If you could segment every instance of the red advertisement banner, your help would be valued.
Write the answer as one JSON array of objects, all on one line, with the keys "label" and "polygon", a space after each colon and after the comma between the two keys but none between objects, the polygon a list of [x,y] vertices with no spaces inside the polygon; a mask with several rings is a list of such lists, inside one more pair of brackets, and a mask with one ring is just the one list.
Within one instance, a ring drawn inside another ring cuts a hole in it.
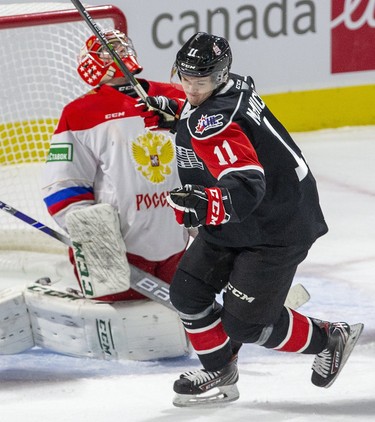
[{"label": "red advertisement banner", "polygon": [[331,73],[337,73],[363,71],[375,69],[375,0],[331,0]]}]

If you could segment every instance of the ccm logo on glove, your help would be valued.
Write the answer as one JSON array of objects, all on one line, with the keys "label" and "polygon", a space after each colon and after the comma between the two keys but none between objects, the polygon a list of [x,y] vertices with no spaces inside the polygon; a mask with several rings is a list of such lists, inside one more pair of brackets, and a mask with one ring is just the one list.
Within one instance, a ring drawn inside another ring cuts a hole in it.
[{"label": "ccm logo on glove", "polygon": [[216,225],[220,224],[224,221],[225,217],[225,209],[224,205],[222,201],[222,191],[218,188],[206,188],[205,190],[208,200],[208,204],[211,208],[211,210],[208,210],[207,215],[206,224],[211,225]]}]

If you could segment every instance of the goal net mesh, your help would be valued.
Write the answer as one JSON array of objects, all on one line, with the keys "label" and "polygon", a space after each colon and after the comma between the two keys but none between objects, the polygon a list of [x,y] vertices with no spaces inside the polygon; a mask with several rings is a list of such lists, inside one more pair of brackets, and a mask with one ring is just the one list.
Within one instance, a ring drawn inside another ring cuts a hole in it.
[{"label": "goal net mesh", "polygon": [[[76,71],[78,54],[81,47],[92,32],[70,3],[17,3],[10,5],[0,5],[0,55],[1,59],[0,120],[0,200],[34,219],[58,231],[62,232],[47,212],[42,199],[40,173],[48,152],[50,139],[62,110],[67,103],[88,91],[90,87],[81,80]],[[0,209],[0,250],[10,252],[19,251],[27,251],[51,253],[66,253],[66,247],[61,243]],[[122,13],[112,6],[103,6],[93,7],[85,6],[93,18],[103,29],[118,28],[126,32],[126,20]]]}]

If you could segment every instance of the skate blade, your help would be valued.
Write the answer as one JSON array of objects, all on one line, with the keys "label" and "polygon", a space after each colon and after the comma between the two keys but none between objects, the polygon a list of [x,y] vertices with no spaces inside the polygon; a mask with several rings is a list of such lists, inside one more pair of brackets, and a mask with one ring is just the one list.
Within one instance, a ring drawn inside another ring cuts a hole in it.
[{"label": "skate blade", "polygon": [[360,323],[359,324],[355,324],[350,326],[350,332],[348,340],[344,349],[343,354],[342,362],[338,371],[336,375],[324,388],[329,388],[335,381],[345,365],[355,346],[363,330],[364,326],[364,324]]},{"label": "skate blade", "polygon": [[239,397],[239,392],[236,383],[232,385],[215,388],[207,392],[200,394],[195,395],[183,394],[176,394],[173,400],[173,405],[177,407],[216,406],[237,400]]}]

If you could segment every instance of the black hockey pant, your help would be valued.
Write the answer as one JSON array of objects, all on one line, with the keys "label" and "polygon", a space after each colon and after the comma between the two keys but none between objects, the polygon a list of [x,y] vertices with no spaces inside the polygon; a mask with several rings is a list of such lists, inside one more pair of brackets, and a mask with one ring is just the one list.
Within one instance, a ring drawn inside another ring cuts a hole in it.
[{"label": "black hockey pant", "polygon": [[[297,267],[306,257],[310,246],[262,246],[245,249],[224,248],[206,242],[198,236],[183,256],[170,288],[171,301],[178,311],[190,340],[205,369],[210,370],[218,370],[228,363],[240,343],[256,343],[265,347],[283,351],[316,354],[323,350],[326,343],[326,334],[312,319],[284,306],[285,299],[292,283]],[[223,292],[222,298],[216,296]]]}]

